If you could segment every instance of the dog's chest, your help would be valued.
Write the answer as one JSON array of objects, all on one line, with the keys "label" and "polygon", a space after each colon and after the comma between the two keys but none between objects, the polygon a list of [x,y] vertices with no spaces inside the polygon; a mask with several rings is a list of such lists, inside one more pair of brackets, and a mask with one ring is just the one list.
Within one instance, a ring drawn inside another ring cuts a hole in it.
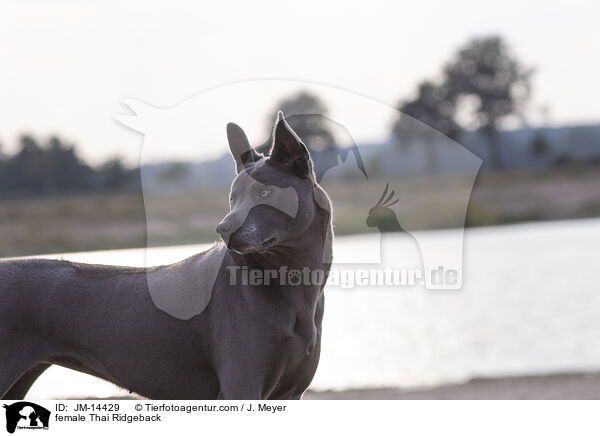
[{"label": "dog's chest", "polygon": [[292,334],[287,335],[280,344],[279,357],[279,371],[280,376],[271,381],[275,385],[271,389],[275,398],[285,398],[287,393],[291,392],[298,393],[302,393],[309,385],[313,377],[317,367],[320,350],[320,326],[314,318],[302,317],[298,317],[295,321],[292,332]]},{"label": "dog's chest", "polygon": [[307,316],[304,314],[296,315],[293,331],[293,339],[291,342],[296,354],[298,355],[299,360],[305,360],[313,354],[318,337],[318,328],[316,324],[317,321],[312,317]]}]

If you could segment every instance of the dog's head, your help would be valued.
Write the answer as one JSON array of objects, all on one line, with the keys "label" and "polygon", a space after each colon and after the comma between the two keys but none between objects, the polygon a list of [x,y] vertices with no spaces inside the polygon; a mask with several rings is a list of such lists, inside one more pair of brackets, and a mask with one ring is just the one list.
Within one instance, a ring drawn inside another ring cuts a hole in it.
[{"label": "dog's head", "polygon": [[240,127],[232,123],[227,125],[227,133],[230,149],[236,163],[237,176],[232,184],[230,192],[230,211],[217,226],[217,231],[229,249],[244,254],[266,251],[299,237],[313,221],[316,206],[314,200],[315,179],[312,160],[306,147],[285,120],[284,115],[280,112],[274,125],[270,157],[265,157],[251,147],[246,136]]}]

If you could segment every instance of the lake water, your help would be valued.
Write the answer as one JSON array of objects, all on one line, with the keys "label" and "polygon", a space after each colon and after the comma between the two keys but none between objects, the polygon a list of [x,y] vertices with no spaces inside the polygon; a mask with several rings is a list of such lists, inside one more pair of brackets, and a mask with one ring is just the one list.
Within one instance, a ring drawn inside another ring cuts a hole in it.
[{"label": "lake water", "polygon": [[[465,232],[464,259],[464,287],[458,291],[430,291],[418,289],[372,287],[347,290],[336,288],[327,289],[321,364],[311,388],[318,390],[385,386],[390,387],[411,387],[458,382],[477,376],[496,376],[583,370],[600,370],[600,289],[599,285],[600,219],[538,223],[471,229]],[[123,395],[123,391],[105,382],[60,368],[51,368],[35,384],[29,395],[31,399]],[[67,259],[98,263],[144,265],[144,250],[120,250],[116,251],[60,255]],[[336,250],[359,250],[367,244],[378,244],[377,235],[337,237]],[[198,246],[155,248],[155,255],[167,262],[181,259],[199,250]],[[432,237],[444,237],[454,229],[430,233]]]}]

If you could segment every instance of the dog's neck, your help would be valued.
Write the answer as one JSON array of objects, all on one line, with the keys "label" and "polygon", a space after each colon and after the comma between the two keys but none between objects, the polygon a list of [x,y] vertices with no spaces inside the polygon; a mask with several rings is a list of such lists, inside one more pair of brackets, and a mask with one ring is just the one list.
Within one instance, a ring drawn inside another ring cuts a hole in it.
[{"label": "dog's neck", "polygon": [[318,209],[313,220],[302,236],[286,241],[270,250],[265,252],[251,254],[253,260],[259,264],[263,269],[273,269],[278,270],[283,267],[289,269],[296,269],[301,270],[306,267],[311,270],[322,269],[329,269],[329,265],[323,263],[324,255],[323,257],[324,250],[331,250],[327,243],[327,236],[326,226],[330,226],[328,212]]},{"label": "dog's neck", "polygon": [[286,286],[295,292],[283,292],[285,296],[296,309],[300,317],[299,325],[303,325],[309,342],[314,345],[317,332],[315,322],[318,304],[321,299],[325,281],[330,269],[330,263],[324,262],[324,259],[331,259],[331,217],[330,212],[318,207],[314,219],[306,230],[300,237],[290,240],[268,252],[251,254],[253,260],[264,270],[274,270],[280,273],[280,268],[284,268],[284,274],[292,270],[301,271],[301,277],[305,277],[304,271],[307,267],[312,277],[312,272],[317,270],[322,271],[323,283],[303,283],[299,286]]}]

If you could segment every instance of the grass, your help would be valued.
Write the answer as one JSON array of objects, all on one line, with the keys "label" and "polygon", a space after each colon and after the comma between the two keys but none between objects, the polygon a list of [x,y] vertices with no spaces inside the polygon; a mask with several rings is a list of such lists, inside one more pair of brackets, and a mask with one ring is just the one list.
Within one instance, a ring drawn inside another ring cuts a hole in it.
[{"label": "grass", "polygon": [[[151,196],[143,199],[141,194],[100,194],[38,199],[16,199],[0,201],[0,257],[60,252],[139,247],[146,246],[146,209],[148,213],[149,244],[155,246],[215,241],[216,236],[214,228],[227,210],[227,194],[225,190],[215,190]],[[478,177],[471,196],[466,220],[468,227],[538,220],[568,219],[600,216],[600,171],[594,167],[552,169],[486,173]],[[334,200],[335,214],[335,230],[338,235],[371,231],[365,224],[369,209],[376,203],[386,183],[390,183],[400,201],[395,209],[402,226],[409,230],[454,227],[462,225],[463,219],[460,191],[465,182],[461,175],[431,177],[417,177],[389,180],[374,180],[367,184],[357,181],[343,181],[325,187]]]}]

